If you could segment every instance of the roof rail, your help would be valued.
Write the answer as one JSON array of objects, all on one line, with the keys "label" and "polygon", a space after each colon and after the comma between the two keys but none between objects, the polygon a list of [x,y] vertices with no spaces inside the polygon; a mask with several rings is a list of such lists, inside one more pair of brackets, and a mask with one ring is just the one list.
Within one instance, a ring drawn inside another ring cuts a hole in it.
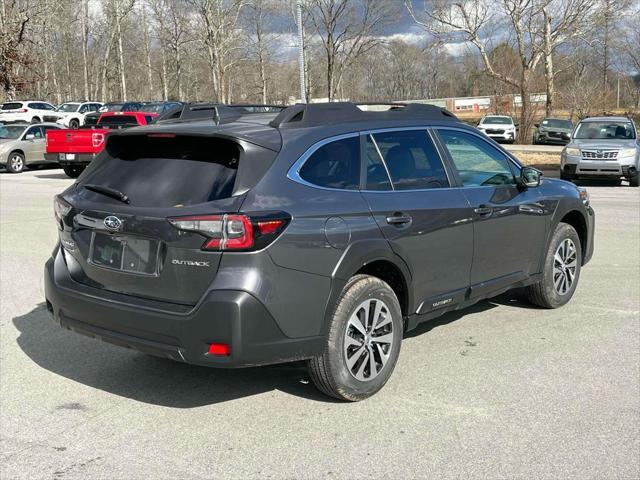
[{"label": "roof rail", "polygon": [[[372,103],[358,104],[350,102],[333,102],[327,103],[296,104],[283,110],[270,124],[274,128],[300,128],[323,125],[371,120],[409,120],[414,119],[459,121],[457,117],[447,110],[433,105],[411,103],[407,104],[399,103]],[[357,106],[389,106],[389,109],[382,111],[372,109],[364,110]]]},{"label": "roof rail", "polygon": [[214,103],[187,103],[180,106],[176,107],[165,112],[158,118],[157,122],[179,121],[180,122],[197,120],[212,119],[218,124],[234,122],[244,115],[263,113],[276,113],[286,107],[275,105],[249,104],[234,105]]}]

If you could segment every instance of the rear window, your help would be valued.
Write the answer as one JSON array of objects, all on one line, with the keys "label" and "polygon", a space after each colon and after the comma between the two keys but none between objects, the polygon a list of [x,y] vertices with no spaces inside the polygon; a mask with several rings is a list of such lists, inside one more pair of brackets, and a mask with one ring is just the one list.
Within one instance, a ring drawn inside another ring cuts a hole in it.
[{"label": "rear window", "polygon": [[100,119],[99,122],[100,125],[138,125],[138,123],[135,116],[131,115],[114,115],[112,116],[106,116]]},{"label": "rear window", "polygon": [[[80,184],[96,184],[117,189],[130,197],[132,206],[160,207],[185,206],[232,197],[241,156],[244,154],[238,144],[230,140],[213,137],[202,137],[180,136],[173,138],[155,138],[137,135],[125,135],[110,138],[103,154],[90,164],[81,178]],[[101,202],[107,197],[100,196]],[[91,191],[86,195],[94,195]]]},{"label": "rear window", "polygon": [[20,102],[12,102],[8,103],[4,103],[2,106],[2,110],[13,110],[22,108],[22,103]]}]

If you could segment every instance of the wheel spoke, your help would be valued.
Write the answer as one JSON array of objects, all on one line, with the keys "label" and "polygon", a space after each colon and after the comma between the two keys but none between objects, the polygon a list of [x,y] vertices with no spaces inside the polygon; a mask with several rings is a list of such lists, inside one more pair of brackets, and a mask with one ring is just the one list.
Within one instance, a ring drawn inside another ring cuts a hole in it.
[{"label": "wheel spoke", "polygon": [[372,321],[370,325],[371,325],[371,329],[372,331],[376,329],[377,325],[382,313],[382,309],[384,308],[384,304],[381,302],[376,302]]},{"label": "wheel spoke", "polygon": [[351,335],[346,335],[345,341],[346,347],[357,346],[359,347],[363,345],[363,341],[360,340],[350,336]]},{"label": "wheel spoke", "polygon": [[365,334],[366,336],[366,329],[364,325],[363,325],[359,316],[360,310],[357,311],[357,312],[353,314],[349,322],[349,325],[353,327],[364,336]]},{"label": "wheel spoke", "polygon": [[[356,373],[356,378],[363,379],[364,379],[363,373],[366,366],[368,362],[368,356],[370,356],[369,352],[365,349],[365,353],[364,358],[358,369]],[[370,374],[370,378],[372,378],[371,376]]]},{"label": "wheel spoke", "polygon": [[357,360],[361,357],[362,353],[365,348],[364,345],[363,345],[354,352],[353,353],[346,361],[348,369],[351,371],[353,367],[357,362]]},{"label": "wheel spoke", "polygon": [[377,376],[378,372],[377,371],[376,362],[374,357],[373,350],[369,349],[369,367],[370,373],[369,377],[372,378],[376,376]]},{"label": "wheel spoke", "polygon": [[374,344],[380,358],[381,364],[383,368],[385,364],[389,357],[389,355],[385,353],[381,345],[377,343]]},{"label": "wheel spoke", "polygon": [[393,332],[378,336],[372,336],[371,338],[373,343],[378,343],[391,344],[393,340]]}]

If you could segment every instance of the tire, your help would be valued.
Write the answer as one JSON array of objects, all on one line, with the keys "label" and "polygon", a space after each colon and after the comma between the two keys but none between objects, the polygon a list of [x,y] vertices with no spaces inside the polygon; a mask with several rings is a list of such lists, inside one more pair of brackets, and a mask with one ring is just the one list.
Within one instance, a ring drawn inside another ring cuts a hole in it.
[{"label": "tire", "polygon": [[[403,320],[400,305],[394,292],[387,283],[375,277],[364,275],[356,275],[349,280],[341,293],[331,317],[323,354],[308,361],[308,367],[310,378],[319,390],[328,395],[345,401],[360,401],[372,396],[383,387],[392,374],[399,355],[403,332]],[[367,328],[359,320],[363,316],[370,318],[366,315],[367,307],[380,315],[370,321],[375,328]],[[381,343],[374,339],[384,337]],[[373,367],[369,361],[373,357]],[[372,368],[377,371],[372,376]],[[350,369],[347,362],[351,363]]]},{"label": "tire", "polygon": [[85,167],[86,166],[70,165],[65,165],[63,166],[62,167],[64,172],[68,177],[73,178],[78,178],[80,174],[84,171]]},{"label": "tire", "polygon": [[571,225],[564,223],[559,223],[552,237],[545,258],[541,281],[527,287],[527,295],[530,303],[545,308],[557,308],[566,304],[572,297],[579,281],[582,259],[582,253],[580,240],[576,231]]},{"label": "tire", "polygon": [[568,181],[572,181],[574,178],[574,176],[570,174],[568,174],[564,173],[561,169],[560,174],[560,179]]},{"label": "tire", "polygon": [[79,121],[76,119],[71,119],[69,123],[69,128],[72,129],[78,129],[80,125],[79,126]]},{"label": "tire", "polygon": [[25,162],[25,158],[23,154],[19,152],[11,152],[7,160],[6,166],[6,170],[11,173],[20,173],[24,170],[26,165]]},{"label": "tire", "polygon": [[640,174],[639,176],[638,174],[634,176],[629,178],[629,185],[632,187],[638,187],[639,185]]},{"label": "tire", "polygon": [[31,120],[32,125],[33,124],[42,122],[41,121],[39,117],[33,117]]},{"label": "tire", "polygon": [[539,143],[537,137],[534,135],[532,143],[533,145],[537,145]]}]

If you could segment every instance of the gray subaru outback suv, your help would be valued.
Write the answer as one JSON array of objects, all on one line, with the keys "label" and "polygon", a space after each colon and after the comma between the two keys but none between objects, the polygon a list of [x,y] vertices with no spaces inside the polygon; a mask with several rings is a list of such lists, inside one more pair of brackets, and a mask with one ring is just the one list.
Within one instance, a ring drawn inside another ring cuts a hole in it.
[{"label": "gray subaru outback suv", "polygon": [[582,178],[627,179],[631,186],[637,187],[639,183],[640,155],[640,142],[635,124],[631,119],[623,117],[591,117],[583,120],[576,126],[570,142],[563,150],[561,156],[561,179],[572,180]]},{"label": "gray subaru outback suv", "polygon": [[594,214],[585,191],[565,181],[542,178],[539,171],[522,165],[495,142],[441,108],[419,105],[396,106],[386,111],[364,111],[351,102],[292,106],[277,114],[240,114],[224,107],[184,107],[184,114],[162,124],[110,133],[103,152],[70,187],[53,200],[60,241],[45,266],[46,304],[56,322],[65,328],[154,355],[211,367],[238,367],[306,360],[312,381],[328,395],[351,401],[367,398],[382,388],[396,365],[404,333],[424,322],[517,287],[525,287],[532,304],[551,309],[566,304],[576,290],[581,270],[593,253]]}]

